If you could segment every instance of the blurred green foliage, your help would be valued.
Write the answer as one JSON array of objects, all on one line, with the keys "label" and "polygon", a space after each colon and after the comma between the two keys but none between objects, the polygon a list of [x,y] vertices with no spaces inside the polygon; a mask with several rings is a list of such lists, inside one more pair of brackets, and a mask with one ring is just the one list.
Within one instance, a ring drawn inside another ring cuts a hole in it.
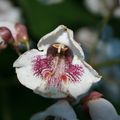
[{"label": "blurred green foliage", "polygon": [[63,24],[67,26],[69,26],[73,28],[77,28],[80,26],[86,25],[97,24],[97,20],[96,17],[91,14],[88,13],[84,8],[82,2],[83,4],[83,1],[71,0],[66,0],[63,2],[59,4],[53,5],[45,5],[41,4],[36,0],[19,0],[19,3],[22,8],[23,11],[26,18],[26,22],[30,31],[31,35],[37,38],[37,42],[38,41],[40,37],[49,32],[56,27],[61,24]]}]

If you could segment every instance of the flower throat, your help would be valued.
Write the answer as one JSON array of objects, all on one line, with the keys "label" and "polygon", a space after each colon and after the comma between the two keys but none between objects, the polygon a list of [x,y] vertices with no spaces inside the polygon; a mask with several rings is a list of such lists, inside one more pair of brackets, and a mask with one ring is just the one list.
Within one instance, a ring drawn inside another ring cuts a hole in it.
[{"label": "flower throat", "polygon": [[76,82],[80,80],[80,78],[79,77],[83,75],[84,71],[82,66],[77,65],[73,65],[72,63],[73,57],[73,53],[70,48],[62,44],[56,43],[55,43],[48,48],[47,52],[47,56],[37,56],[33,62],[33,67],[34,75],[42,77],[43,79],[47,81],[48,87],[56,87],[60,89],[61,91],[61,84],[69,82]]}]

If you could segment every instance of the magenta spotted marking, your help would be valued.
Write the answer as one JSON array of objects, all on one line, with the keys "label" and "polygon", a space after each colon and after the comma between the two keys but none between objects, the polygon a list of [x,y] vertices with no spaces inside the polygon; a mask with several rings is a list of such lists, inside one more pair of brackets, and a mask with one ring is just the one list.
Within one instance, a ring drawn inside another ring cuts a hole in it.
[{"label": "magenta spotted marking", "polygon": [[84,71],[83,67],[79,65],[72,65],[72,60],[69,58],[64,58],[66,57],[61,58],[57,56],[56,57],[52,57],[36,56],[34,60],[33,61],[33,71],[34,75],[40,77],[45,80],[47,80],[48,86],[49,87],[57,87],[61,89],[61,86],[62,82],[66,83],[67,81],[74,82],[72,83],[80,81],[81,79],[80,77],[83,75]]}]

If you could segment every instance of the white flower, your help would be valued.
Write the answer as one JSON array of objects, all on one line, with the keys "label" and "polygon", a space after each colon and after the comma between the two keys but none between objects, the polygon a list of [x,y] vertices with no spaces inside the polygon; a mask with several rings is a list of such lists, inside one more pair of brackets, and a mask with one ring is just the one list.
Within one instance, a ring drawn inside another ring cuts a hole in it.
[{"label": "white flower", "polygon": [[91,87],[92,83],[98,82],[101,78],[95,70],[89,65],[84,61],[84,54],[81,47],[80,46],[73,38],[73,32],[69,29],[66,27],[62,25],[58,26],[55,30],[41,38],[39,42],[38,43],[38,49],[40,50],[34,49],[28,51],[22,55],[15,61],[13,65],[16,69],[17,76],[20,82],[25,86],[33,90],[37,93],[45,97],[58,98],[66,97],[67,96],[71,96],[75,98],[80,95],[84,93]]},{"label": "white flower", "polygon": [[58,4],[63,2],[63,0],[37,0],[40,2],[46,5]]},{"label": "white flower", "polygon": [[114,107],[110,102],[103,98],[100,97],[103,95],[97,92],[92,92],[90,95],[85,98],[86,99],[85,103],[87,104],[89,111],[90,117],[91,115],[92,120],[120,120],[120,117],[117,113]]},{"label": "white flower", "polygon": [[[114,16],[116,17],[120,17],[120,12],[119,14],[120,10],[117,9],[120,7],[120,3],[116,3],[116,0],[85,0],[85,4],[88,9],[92,12],[96,14],[99,14],[103,16],[108,16],[113,8],[113,12],[112,10]],[[117,5],[119,6],[116,6]]]},{"label": "white flower", "polygon": [[89,50],[91,50],[93,46],[94,46],[97,41],[98,37],[97,39],[98,35],[97,37],[97,32],[88,28],[80,28],[82,29],[78,30],[76,34],[77,42],[82,44],[83,46]]},{"label": "white flower", "polygon": [[43,112],[35,113],[37,114],[33,115],[31,119],[29,120],[77,120],[77,117],[74,111],[67,101],[63,100],[62,100],[60,101],[59,101],[53,105],[48,108]]},{"label": "white flower", "polygon": [[13,7],[13,6],[9,0],[0,0],[0,21],[4,21],[5,19],[5,21],[16,22],[20,22],[21,20],[21,13],[20,9],[19,9],[15,7]]}]

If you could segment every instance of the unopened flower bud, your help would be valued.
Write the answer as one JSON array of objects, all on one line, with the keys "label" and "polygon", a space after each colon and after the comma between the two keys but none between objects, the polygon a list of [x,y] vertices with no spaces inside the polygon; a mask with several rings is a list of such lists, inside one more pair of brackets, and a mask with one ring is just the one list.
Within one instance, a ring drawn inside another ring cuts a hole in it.
[{"label": "unopened flower bud", "polygon": [[0,27],[0,35],[1,39],[2,39],[6,42],[4,43],[8,43],[12,42],[13,38],[11,33],[9,29],[6,27]]},{"label": "unopened flower bud", "polygon": [[16,40],[18,40],[20,42],[26,42],[28,39],[28,35],[27,30],[25,26],[25,25],[18,23],[16,23],[15,28],[17,33],[16,36]]}]

